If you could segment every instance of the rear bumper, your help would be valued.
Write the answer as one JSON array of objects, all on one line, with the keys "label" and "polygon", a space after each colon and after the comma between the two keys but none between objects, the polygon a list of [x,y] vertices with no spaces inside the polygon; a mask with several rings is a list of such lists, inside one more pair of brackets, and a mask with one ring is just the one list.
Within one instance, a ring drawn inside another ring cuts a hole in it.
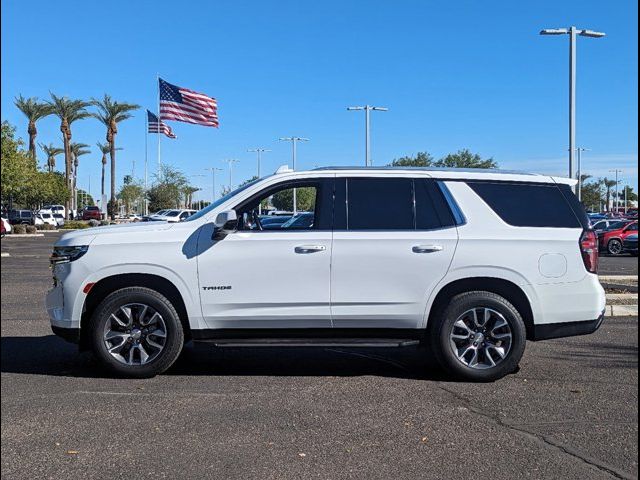
[{"label": "rear bumper", "polygon": [[547,324],[535,325],[534,330],[534,336],[533,340],[536,341],[558,338],[591,334],[598,330],[604,321],[605,311],[603,311],[599,317],[594,320],[575,322],[568,322]]}]

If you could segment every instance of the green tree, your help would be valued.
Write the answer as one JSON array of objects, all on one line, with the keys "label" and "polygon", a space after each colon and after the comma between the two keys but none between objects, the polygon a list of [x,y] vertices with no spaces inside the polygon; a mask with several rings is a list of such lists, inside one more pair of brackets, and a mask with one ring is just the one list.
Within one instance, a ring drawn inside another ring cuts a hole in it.
[{"label": "green tree", "polygon": [[36,163],[34,159],[23,150],[23,142],[19,139],[15,139],[15,128],[4,120],[1,127],[1,159],[0,163],[1,173],[0,186],[3,205],[8,202],[12,203],[23,204],[29,195],[28,190],[31,184],[32,178],[36,171]]},{"label": "green tree", "polygon": [[10,202],[15,206],[29,208],[34,208],[45,203],[60,203],[69,198],[69,192],[64,177],[59,172],[42,172],[37,169],[37,163],[29,153],[23,150],[23,144],[21,140],[15,138],[15,128],[6,121],[2,123],[1,152],[1,180],[0,178],[2,203]]},{"label": "green tree", "polygon": [[92,196],[86,191],[82,189],[78,189],[77,192],[78,205],[77,207],[79,211],[89,206],[94,206],[95,202]]},{"label": "green tree", "polygon": [[127,103],[121,103],[112,99],[110,95],[105,94],[102,100],[92,99],[91,104],[97,107],[99,111],[93,116],[102,122],[107,127],[106,140],[110,148],[109,152],[111,161],[110,184],[110,199],[109,203],[111,207],[109,214],[113,220],[115,216],[116,210],[116,136],[118,132],[118,123],[123,121],[132,117],[131,112],[139,108],[139,105]]},{"label": "green tree", "polygon": [[427,152],[419,152],[414,156],[405,156],[395,159],[391,162],[390,166],[401,167],[431,167],[434,163],[434,159],[432,155]]},{"label": "green tree", "polygon": [[634,191],[633,187],[627,185],[619,192],[618,196],[619,194],[620,205],[625,206],[625,199],[628,203],[627,207],[631,206],[633,202],[637,202],[638,196]]},{"label": "green tree", "polygon": [[[316,193],[316,188],[311,187],[296,188],[296,195],[297,211],[314,211],[315,207]],[[286,189],[278,192],[272,196],[271,201],[272,205],[278,210],[289,211],[293,211],[293,189]]]},{"label": "green tree", "polygon": [[159,172],[154,177],[154,184],[148,189],[147,196],[150,211],[157,211],[163,209],[174,208],[178,208],[183,201],[185,188],[189,186],[189,182],[183,173],[170,165],[163,165]]},{"label": "green tree", "polygon": [[[91,114],[85,110],[89,103],[81,100],[73,100],[66,97],[59,97],[51,93],[52,100],[46,103],[51,107],[52,113],[58,117],[61,123],[60,128],[63,138],[63,144],[65,160],[65,180],[70,196],[71,194],[71,185],[72,155],[69,147],[72,137],[71,126],[75,121],[86,118]],[[70,208],[71,198],[68,198],[65,202],[66,211],[70,213]]]},{"label": "green tree", "polygon": [[121,200],[125,207],[126,214],[128,215],[132,210],[133,205],[137,204],[142,198],[144,194],[144,190],[142,186],[132,180],[130,182],[123,184],[118,194],[118,199]]},{"label": "green tree", "polygon": [[56,162],[55,157],[60,154],[64,153],[64,148],[56,147],[52,144],[46,145],[41,143],[40,146],[43,151],[47,157],[47,168],[49,172],[53,172],[55,168]]},{"label": "green tree", "polygon": [[53,113],[50,105],[40,101],[35,97],[33,97],[26,99],[21,95],[19,95],[14,102],[16,106],[28,119],[28,127],[27,131],[29,136],[29,153],[34,160],[36,160],[36,139],[37,133],[36,122],[41,119]]},{"label": "green tree", "polygon": [[586,208],[593,211],[600,211],[603,201],[603,180],[601,179],[591,180],[587,179],[583,182],[581,191],[582,193],[582,202],[585,207]]},{"label": "green tree", "polygon": [[435,164],[436,167],[453,168],[472,168],[493,169],[498,168],[498,164],[492,158],[484,159],[478,154],[473,153],[467,149],[462,149],[455,153],[446,156],[438,160]]}]

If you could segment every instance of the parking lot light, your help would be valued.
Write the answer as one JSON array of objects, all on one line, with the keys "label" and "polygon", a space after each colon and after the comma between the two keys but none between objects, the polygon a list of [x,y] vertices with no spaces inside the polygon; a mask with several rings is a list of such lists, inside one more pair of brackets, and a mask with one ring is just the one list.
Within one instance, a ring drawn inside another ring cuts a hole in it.
[{"label": "parking lot light", "polygon": [[[595,38],[601,38],[605,36],[605,33],[586,29],[579,29],[574,26],[568,28],[546,29],[540,30],[540,35],[569,35],[569,127],[569,178],[576,179],[576,164],[575,160],[576,150],[576,88],[576,37],[579,36]],[[580,190],[576,185],[576,195]]]}]

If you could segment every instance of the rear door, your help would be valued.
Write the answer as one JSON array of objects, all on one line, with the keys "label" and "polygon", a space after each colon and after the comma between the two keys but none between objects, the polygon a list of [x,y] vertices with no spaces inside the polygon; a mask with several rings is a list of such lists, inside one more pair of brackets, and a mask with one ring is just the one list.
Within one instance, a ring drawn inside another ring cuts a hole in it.
[{"label": "rear door", "polygon": [[447,273],[455,251],[458,239],[456,222],[444,196],[435,181],[427,178],[353,176],[336,179],[334,230],[331,278],[331,306],[333,326],[340,328],[417,328],[422,325],[428,297],[436,285]]}]

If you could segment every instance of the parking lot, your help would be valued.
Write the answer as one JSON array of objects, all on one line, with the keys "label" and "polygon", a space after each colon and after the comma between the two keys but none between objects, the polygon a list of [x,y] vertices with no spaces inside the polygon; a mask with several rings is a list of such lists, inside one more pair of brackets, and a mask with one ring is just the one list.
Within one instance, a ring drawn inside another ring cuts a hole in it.
[{"label": "parking lot", "polygon": [[[47,258],[57,233],[31,239],[2,239],[2,251],[12,256],[2,259],[2,365],[2,470],[4,478],[242,478],[351,478],[374,479],[490,477],[497,480],[518,477],[578,479],[638,477],[638,318],[610,318],[596,334],[529,344],[518,372],[490,385],[449,382],[422,351],[414,348],[373,350],[340,348],[242,349],[188,348],[179,362],[164,375],[148,380],[123,380],[106,377],[87,355],[78,355],[76,347],[52,335],[42,303],[51,282]],[[637,274],[637,258],[602,258],[602,274]]]}]

